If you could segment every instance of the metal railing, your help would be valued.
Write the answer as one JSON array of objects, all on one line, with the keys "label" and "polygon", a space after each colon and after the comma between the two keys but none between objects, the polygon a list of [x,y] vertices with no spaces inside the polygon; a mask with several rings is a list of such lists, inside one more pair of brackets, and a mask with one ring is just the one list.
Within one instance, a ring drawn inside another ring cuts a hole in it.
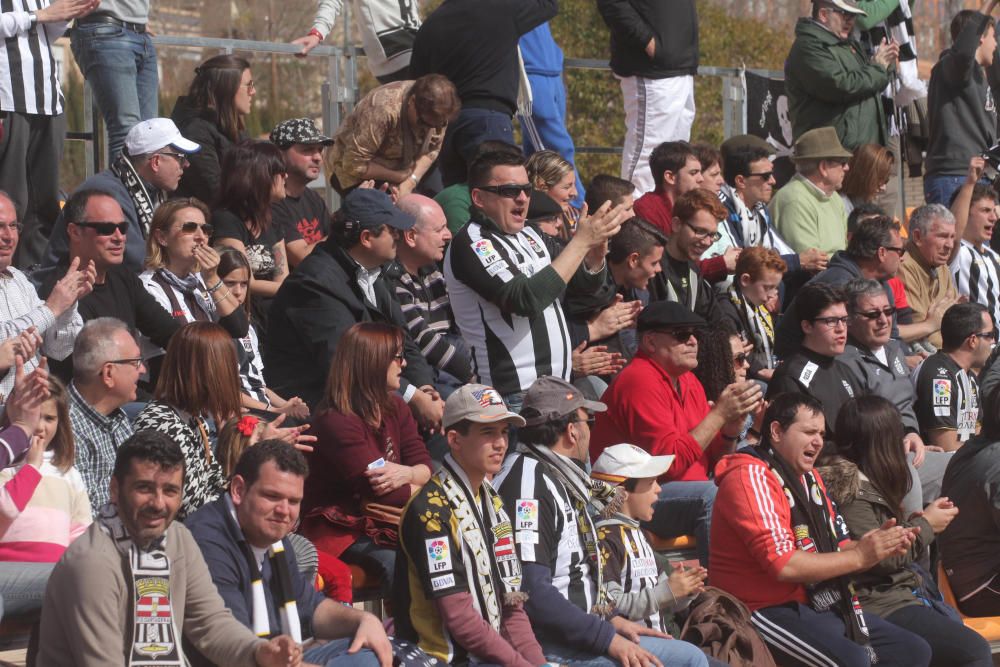
[{"label": "metal railing", "polygon": [[[323,58],[327,61],[322,86],[322,129],[329,137],[338,128],[343,117],[350,112],[359,98],[358,81],[358,61],[365,56],[363,50],[348,43],[346,27],[351,19],[346,12],[342,21],[345,25],[344,46],[319,45],[310,52],[309,59],[314,61]],[[218,50],[222,53],[244,52],[257,54],[296,55],[301,47],[287,43],[220,38],[159,35],[152,38],[157,48],[193,48]],[[723,131],[725,137],[746,133],[746,103],[741,68],[702,66],[698,68],[698,76],[720,77],[723,106]],[[102,123],[96,109],[89,84],[84,82],[84,131],[67,133],[67,139],[85,142],[86,175],[90,176],[109,162],[107,154],[99,155],[95,148],[95,139],[102,130]],[[563,65],[567,69],[610,71],[608,61],[601,59],[566,58]],[[592,154],[621,154],[622,146],[584,146],[576,146],[577,153]],[[781,78],[784,74],[780,71],[757,69],[745,69],[762,76]],[[334,205],[334,195],[328,187],[328,204]],[[350,3],[344,3],[345,12],[349,11]]]}]

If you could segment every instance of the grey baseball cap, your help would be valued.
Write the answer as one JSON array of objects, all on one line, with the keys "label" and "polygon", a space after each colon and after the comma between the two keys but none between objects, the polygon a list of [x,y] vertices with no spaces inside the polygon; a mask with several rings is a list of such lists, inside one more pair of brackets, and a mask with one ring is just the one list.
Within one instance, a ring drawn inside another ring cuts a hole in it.
[{"label": "grey baseball cap", "polygon": [[565,380],[552,376],[542,376],[537,379],[526,392],[522,408],[522,412],[531,408],[530,416],[525,419],[525,425],[534,426],[563,417],[582,407],[595,412],[602,412],[607,410],[607,405],[601,402],[586,399],[580,390]]},{"label": "grey baseball cap", "polygon": [[481,423],[492,423],[500,421],[511,421],[514,425],[521,427],[525,425],[525,420],[516,413],[510,410],[497,390],[488,386],[479,384],[466,384],[450,395],[446,402],[442,422],[445,429],[463,420]]}]

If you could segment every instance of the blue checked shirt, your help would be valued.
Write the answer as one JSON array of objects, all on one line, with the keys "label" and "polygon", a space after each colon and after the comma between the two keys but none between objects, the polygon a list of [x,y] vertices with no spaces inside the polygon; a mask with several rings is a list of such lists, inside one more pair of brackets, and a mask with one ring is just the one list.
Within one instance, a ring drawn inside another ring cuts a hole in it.
[{"label": "blue checked shirt", "polygon": [[96,411],[77,391],[75,385],[71,383],[69,387],[69,413],[75,441],[75,465],[83,479],[94,514],[110,500],[108,486],[114,466],[118,447],[134,432],[125,412],[120,407],[107,416]]}]

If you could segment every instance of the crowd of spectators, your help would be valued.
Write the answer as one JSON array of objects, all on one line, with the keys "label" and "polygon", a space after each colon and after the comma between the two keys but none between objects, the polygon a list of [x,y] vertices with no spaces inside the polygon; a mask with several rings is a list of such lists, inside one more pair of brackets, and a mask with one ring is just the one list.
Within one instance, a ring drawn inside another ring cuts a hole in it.
[{"label": "crowd of spectators", "polygon": [[[260,138],[246,133],[256,91],[250,62],[233,54],[208,58],[167,117],[158,113],[156,63],[144,0],[16,0],[0,14],[7,49],[0,57],[0,547],[0,616],[34,624],[27,662],[40,665],[514,665],[989,665],[989,645],[958,616],[998,616],[1000,453],[1000,256],[991,246],[1000,204],[987,153],[996,139],[994,1],[959,13],[927,87],[915,79],[906,0],[817,0],[797,25],[785,72],[795,174],[779,185],[772,143],[752,135],[731,136],[719,146],[692,143],[699,26],[693,1],[597,0],[610,32],[610,65],[622,89],[626,134],[620,174],[579,174],[566,121],[561,52],[547,25],[559,10],[556,0],[448,0],[421,21],[412,2],[360,0],[360,33],[377,85],[328,137],[307,117],[285,119]],[[51,45],[71,21],[71,46],[108,126],[111,163],[59,202],[55,193],[65,117]],[[898,108],[917,96],[930,108],[924,204],[902,212],[894,182],[903,163]],[[353,570],[387,601],[393,625],[351,607]],[[327,37],[343,3],[321,0],[311,32],[295,41],[304,56]],[[669,564],[655,545],[692,535],[696,561]],[[955,592],[958,611],[937,593],[943,576]],[[338,193],[332,213],[317,184]],[[514,117],[522,128],[523,147],[514,146]]]}]

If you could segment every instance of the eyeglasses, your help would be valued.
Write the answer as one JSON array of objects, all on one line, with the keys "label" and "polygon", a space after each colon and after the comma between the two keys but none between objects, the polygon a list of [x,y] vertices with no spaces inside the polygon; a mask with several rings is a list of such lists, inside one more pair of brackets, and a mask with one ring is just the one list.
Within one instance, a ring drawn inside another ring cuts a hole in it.
[{"label": "eyeglasses", "polygon": [[719,231],[712,232],[694,227],[690,222],[686,221],[683,223],[692,231],[696,238],[701,239],[709,239],[713,242],[717,241],[723,236]]},{"label": "eyeglasses", "polygon": [[396,353],[393,357],[393,360],[401,364],[404,360],[404,355],[402,352],[398,352],[400,353]]},{"label": "eyeglasses", "polygon": [[888,251],[896,252],[901,259],[905,255],[906,251],[905,247],[881,246]]},{"label": "eyeglasses", "polygon": [[255,90],[255,82],[252,80],[244,84],[243,82],[239,85],[244,86],[249,90],[247,91],[254,90]]},{"label": "eyeglasses", "polygon": [[135,357],[137,358],[132,358],[111,360],[104,363],[130,365],[137,369],[143,364],[143,357]]},{"label": "eyeglasses", "polygon": [[532,184],[507,184],[509,185],[487,186],[479,186],[477,189],[495,194],[508,199],[516,199],[520,194],[530,195],[532,188]]},{"label": "eyeglasses", "polygon": [[177,160],[179,164],[184,165],[190,164],[189,157],[185,154],[179,153],[165,152],[155,153],[158,155],[168,156],[172,157]]},{"label": "eyeglasses", "polygon": [[987,332],[981,332],[972,334],[972,336],[984,338],[989,340],[996,341],[999,333],[995,330]]},{"label": "eyeglasses", "polygon": [[82,221],[73,223],[80,227],[84,227],[94,229],[97,235],[102,236],[111,236],[117,231],[124,235],[128,232],[128,222],[96,222]]},{"label": "eyeglasses", "polygon": [[752,177],[757,177],[761,178],[765,182],[770,180],[773,176],[774,172],[773,171],[754,173],[750,173],[746,175],[747,178]]},{"label": "eyeglasses", "polygon": [[832,12],[840,14],[844,19],[852,19],[856,18],[856,14],[853,12],[838,8],[829,8]]},{"label": "eyeglasses", "polygon": [[180,231],[186,234],[193,234],[200,228],[204,235],[211,237],[214,231],[214,225],[207,223],[198,223],[194,221],[186,221],[181,224]]},{"label": "eyeglasses", "polygon": [[20,233],[23,229],[23,224],[18,222],[14,222],[10,223],[0,223],[0,233],[7,231],[12,231],[16,233]]},{"label": "eyeglasses", "polygon": [[886,318],[891,320],[898,310],[894,307],[887,307],[880,310],[866,311],[860,311],[855,313],[856,316],[864,318],[868,320],[875,320],[884,315]]},{"label": "eyeglasses", "polygon": [[733,356],[733,360],[734,366],[740,366],[749,361],[749,355],[745,353],[740,353]]},{"label": "eyeglasses", "polygon": [[821,323],[832,329],[838,328],[842,326],[846,327],[849,317],[820,317],[818,318],[813,318],[812,323]]}]

